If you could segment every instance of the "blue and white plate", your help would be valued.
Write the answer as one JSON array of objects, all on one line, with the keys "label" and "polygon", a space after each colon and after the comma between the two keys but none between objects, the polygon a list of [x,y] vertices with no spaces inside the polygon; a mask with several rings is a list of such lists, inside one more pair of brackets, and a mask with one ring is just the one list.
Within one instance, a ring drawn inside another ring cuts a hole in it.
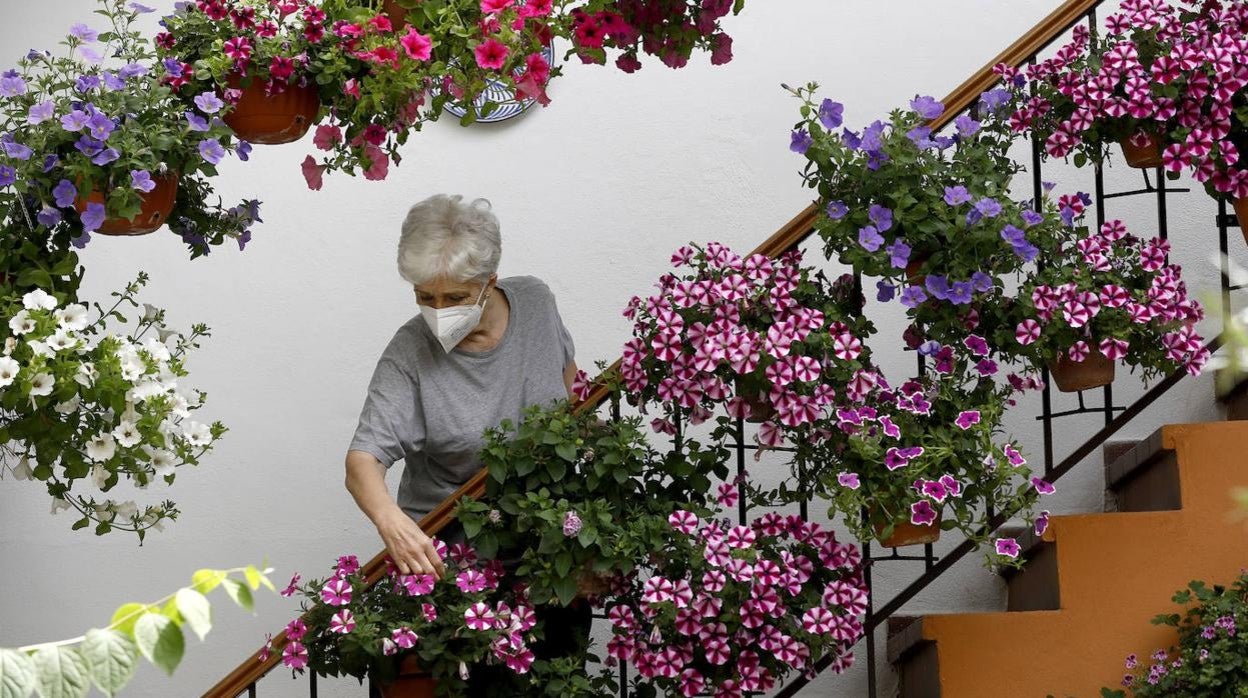
[{"label": "blue and white plate", "polygon": [[[517,99],[514,91],[500,81],[493,80],[488,83],[484,92],[476,99],[474,103],[478,110],[487,102],[492,101],[499,105],[492,113],[477,120],[478,123],[495,123],[504,121],[518,116],[530,108],[537,101],[533,99]],[[446,112],[460,118],[466,115],[467,110],[462,107],[448,103],[444,108]],[[552,46],[546,46],[542,53],[553,69],[555,65],[555,56]]]}]

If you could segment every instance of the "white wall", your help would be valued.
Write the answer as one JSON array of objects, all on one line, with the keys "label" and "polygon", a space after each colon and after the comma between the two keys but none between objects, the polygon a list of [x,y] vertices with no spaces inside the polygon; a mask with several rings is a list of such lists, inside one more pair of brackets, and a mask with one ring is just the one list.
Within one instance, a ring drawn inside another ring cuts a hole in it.
[{"label": "white wall", "polygon": [[[647,292],[675,247],[689,240],[721,240],[744,252],[777,229],[811,200],[797,174],[803,161],[786,149],[798,103],[778,86],[818,80],[825,94],[847,103],[847,122],[862,125],[918,93],[945,94],[1057,4],[1051,0],[893,0],[882,2],[752,0],[742,16],[728,21],[737,60],[717,69],[700,59],[679,72],[652,63],[635,76],[574,64],[552,90],[553,105],[502,126],[462,129],[450,118],[409,141],[403,163],[384,184],[331,176],[320,193],[306,190],[298,166],[310,144],[257,148],[251,164],[228,162],[218,186],[227,200],[252,195],[264,200],[263,219],[246,253],[227,248],[190,263],[176,237],[163,233],[139,239],[97,238],[85,251],[84,298],[102,297],[145,268],[153,277],[146,300],[165,306],[173,323],[207,322],[215,333],[191,363],[195,384],[211,394],[204,416],[225,420],[232,431],[200,469],[183,472],[169,494],[183,509],[181,520],[139,548],[131,538],[70,532],[68,514],[50,518],[41,483],[5,481],[0,487],[0,646],[63,638],[106,623],[113,609],[126,601],[154,599],[186,582],[195,567],[242,565],[268,558],[283,582],[292,571],[321,576],[339,553],[368,557],[381,548],[378,538],[342,486],[342,461],[375,359],[393,331],[416,311],[392,264],[398,224],[410,204],[434,192],[490,197],[504,225],[503,275],[534,274],[550,283],[577,344],[581,366],[615,358],[629,328],[619,312],[631,295]],[[196,696],[241,661],[296,612],[291,602],[268,594],[253,617],[221,602],[216,627],[205,643],[191,642],[184,665],[171,680],[145,665],[131,688],[135,696]],[[5,1],[0,34],[0,67],[15,60],[31,46],[50,47],[70,23],[91,20],[92,0]],[[1217,247],[1209,199],[1197,193],[1172,200],[1172,236],[1194,286],[1213,288],[1218,280],[1205,259]],[[1001,605],[1000,583],[973,560],[913,604],[914,611],[994,609]],[[1130,430],[1138,438],[1163,422],[1214,418],[1208,380],[1194,381]],[[1060,485],[1054,511],[1088,511],[1100,507],[1100,468],[1088,467]],[[865,651],[848,677],[823,677],[808,695],[865,696]],[[1111,215],[1145,227],[1155,224],[1152,201],[1120,201]],[[1010,425],[1039,460],[1039,432],[1026,409]],[[291,683],[278,671],[261,686],[262,695],[301,695],[305,682]],[[1119,166],[1111,175],[1111,190],[1139,179]],[[877,350],[902,330],[895,320],[883,324]],[[1060,430],[1059,449],[1076,445],[1071,423]],[[343,681],[321,695],[363,695]],[[881,587],[892,588],[904,582],[894,570]],[[149,1],[166,11],[172,0]]]}]

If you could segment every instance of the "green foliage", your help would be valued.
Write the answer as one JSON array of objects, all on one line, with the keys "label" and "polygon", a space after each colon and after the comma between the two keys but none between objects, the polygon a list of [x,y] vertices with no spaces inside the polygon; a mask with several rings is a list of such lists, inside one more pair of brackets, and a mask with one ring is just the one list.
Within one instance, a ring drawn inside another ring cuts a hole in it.
[{"label": "green foliage", "polygon": [[[129,682],[137,669],[139,656],[143,657],[169,674],[173,673],[183,657],[185,644],[182,626],[188,623],[202,640],[209,628],[205,621],[210,615],[209,602],[189,586],[151,604],[128,603],[118,609],[107,627],[89,630],[83,637],[14,649],[0,648],[0,698],[29,698],[36,690],[41,698],[82,698],[93,685],[110,698],[118,694]],[[198,570],[192,578],[192,587],[200,586],[198,581],[207,578],[239,584],[230,576],[243,573],[250,584],[274,588],[266,576],[271,570],[261,570],[251,567],[226,570]]]},{"label": "green foliage", "polygon": [[1103,689],[1101,695],[1107,698],[1125,698],[1129,694],[1141,698],[1158,698],[1174,696],[1238,696],[1248,684],[1248,573],[1242,573],[1230,586],[1210,585],[1202,581],[1191,581],[1186,589],[1178,591],[1171,599],[1176,604],[1187,608],[1181,613],[1160,614],[1151,620],[1152,624],[1169,626],[1178,629],[1179,645],[1157,650],[1149,661],[1140,661],[1133,656],[1127,660],[1128,675],[1123,679],[1128,691]]},{"label": "green foliage", "polygon": [[663,539],[667,516],[678,506],[704,503],[712,472],[723,471],[728,454],[722,446],[685,441],[682,449],[662,456],[648,445],[637,417],[604,424],[589,412],[573,410],[565,400],[545,407],[536,405],[526,409],[519,426],[507,421],[488,432],[480,457],[491,474],[485,496],[477,501],[461,501],[457,515],[470,540],[482,556],[519,560],[517,575],[529,584],[529,593],[534,602],[566,605],[579,595],[601,594],[608,579],[631,573]]}]

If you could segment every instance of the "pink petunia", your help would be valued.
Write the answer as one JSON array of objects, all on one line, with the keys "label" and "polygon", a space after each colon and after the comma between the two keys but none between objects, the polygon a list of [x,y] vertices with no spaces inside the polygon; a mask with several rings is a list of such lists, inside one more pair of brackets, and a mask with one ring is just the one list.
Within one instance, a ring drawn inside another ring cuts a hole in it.
[{"label": "pink petunia", "polygon": [[431,56],[432,42],[430,37],[422,34],[413,26],[409,26],[405,35],[400,38],[400,43],[408,56],[411,60],[424,61],[429,60]]},{"label": "pink petunia", "polygon": [[997,554],[1011,558],[1017,558],[1021,552],[1021,548],[1014,538],[999,538],[995,540],[995,547]]},{"label": "pink petunia", "polygon": [[980,411],[976,410],[967,410],[959,413],[958,417],[956,418],[955,423],[961,430],[967,430],[972,426],[979,423],[981,419]]},{"label": "pink petunia", "polygon": [[924,499],[911,504],[911,523],[918,525],[930,525],[935,522],[937,516],[937,512],[928,500]]},{"label": "pink petunia", "polygon": [[857,490],[860,486],[860,482],[858,474],[854,473],[840,473],[837,478],[838,480],[838,484],[852,490]]},{"label": "pink petunia", "polygon": [[478,66],[484,69],[500,70],[505,66],[509,51],[507,47],[496,39],[490,38],[474,48],[474,55]]},{"label": "pink petunia", "polygon": [[317,148],[326,151],[332,150],[335,146],[343,141],[343,135],[341,130],[338,126],[323,124],[317,127],[312,144]]},{"label": "pink petunia", "polygon": [[330,632],[334,633],[343,634],[349,633],[357,626],[353,614],[350,610],[344,609],[332,615],[329,627]]},{"label": "pink petunia", "polygon": [[482,602],[477,602],[464,611],[464,615],[465,623],[470,630],[484,631],[492,629],[495,617],[494,613],[486,603]]},{"label": "pink petunia", "polygon": [[1055,491],[1055,487],[1050,483],[1040,478],[1035,477],[1031,478],[1031,483],[1039,495],[1052,495]]},{"label": "pink petunia", "polygon": [[309,189],[314,191],[318,191],[322,188],[323,182],[323,176],[326,166],[317,164],[316,160],[309,154],[301,165],[303,175]]},{"label": "pink petunia", "polygon": [[699,518],[691,512],[684,510],[679,510],[669,515],[668,522],[674,529],[686,535],[693,535],[696,531],[700,523]]},{"label": "pink petunia", "polygon": [[485,589],[487,585],[484,575],[475,570],[467,570],[458,574],[456,580],[457,587],[464,593],[474,593],[479,592]]},{"label": "pink petunia", "polygon": [[279,594],[284,597],[289,597],[298,591],[298,584],[302,576],[296,573],[292,577],[289,583]]},{"label": "pink petunia", "polygon": [[282,664],[288,668],[295,670],[301,670],[307,667],[308,663],[308,654],[306,646],[299,642],[295,641],[289,643],[284,647],[282,655]]},{"label": "pink petunia", "polygon": [[410,649],[415,645],[419,638],[417,634],[408,627],[404,626],[394,630],[393,629],[391,638],[399,648],[406,649]]},{"label": "pink petunia", "polygon": [[336,606],[344,606],[350,604],[353,590],[350,584],[345,579],[339,578],[335,578],[328,581],[321,590],[321,598],[326,604]]},{"label": "pink petunia", "polygon": [[1018,343],[1025,346],[1033,343],[1040,337],[1041,331],[1040,323],[1032,319],[1026,319],[1019,323],[1016,329],[1015,338]]}]

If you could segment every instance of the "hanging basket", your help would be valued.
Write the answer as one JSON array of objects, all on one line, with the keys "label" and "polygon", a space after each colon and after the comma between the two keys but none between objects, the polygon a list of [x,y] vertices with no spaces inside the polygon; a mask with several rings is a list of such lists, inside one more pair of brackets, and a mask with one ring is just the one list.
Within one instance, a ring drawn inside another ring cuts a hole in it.
[{"label": "hanging basket", "polygon": [[1115,374],[1115,363],[1097,351],[1091,351],[1083,362],[1074,362],[1065,352],[1054,362],[1049,365],[1050,372],[1059,390],[1063,392],[1077,392],[1108,385],[1113,382]]},{"label": "hanging basket", "polygon": [[[114,236],[137,236],[153,233],[165,224],[175,205],[179,178],[177,173],[170,172],[164,175],[155,175],[152,179],[156,186],[151,192],[140,193],[141,211],[131,220],[119,217],[108,217],[95,232],[100,234]],[[94,190],[79,198],[75,203],[75,208],[81,215],[90,203],[106,204],[106,196],[104,192]]]},{"label": "hanging basket", "polygon": [[887,537],[882,536],[888,524],[878,522],[874,527],[877,539],[883,547],[898,547],[922,544],[935,543],[940,537],[941,530],[940,525],[944,510],[937,512],[936,520],[932,524],[926,525],[916,525],[907,520],[894,523],[892,534]]},{"label": "hanging basket", "polygon": [[928,260],[927,256],[909,260],[905,267],[906,280],[909,284],[921,287],[925,285],[926,274],[922,272]]},{"label": "hanging basket", "polygon": [[382,7],[382,12],[390,19],[393,29],[396,33],[404,30],[407,25],[406,17],[409,10],[401,5],[395,0],[383,0]]},{"label": "hanging basket", "polygon": [[[1134,136],[1122,139],[1120,143],[1126,163],[1132,168],[1149,169],[1159,167],[1163,164],[1161,144],[1157,136],[1148,132],[1142,140]],[[1137,140],[1143,145],[1136,145]]]},{"label": "hanging basket", "polygon": [[749,408],[749,412],[745,418],[746,422],[757,424],[765,422],[776,416],[777,411],[774,405],[763,395],[747,395],[743,388],[739,377],[736,382],[736,394],[741,397]]},{"label": "hanging basket", "polygon": [[295,142],[302,138],[317,120],[320,108],[320,99],[315,85],[288,85],[282,93],[268,94],[262,81],[254,78],[247,87],[242,87],[239,76],[231,76],[227,83],[231,89],[240,89],[242,94],[223,119],[239,138],[254,144],[281,144]]},{"label": "hanging basket", "polygon": [[1233,201],[1233,206],[1241,231],[1246,243],[1248,243],[1248,198],[1240,198]]},{"label": "hanging basket", "polygon": [[414,656],[409,655],[401,661],[398,675],[393,683],[374,682],[382,698],[435,698],[437,681],[429,674],[421,670]]}]

